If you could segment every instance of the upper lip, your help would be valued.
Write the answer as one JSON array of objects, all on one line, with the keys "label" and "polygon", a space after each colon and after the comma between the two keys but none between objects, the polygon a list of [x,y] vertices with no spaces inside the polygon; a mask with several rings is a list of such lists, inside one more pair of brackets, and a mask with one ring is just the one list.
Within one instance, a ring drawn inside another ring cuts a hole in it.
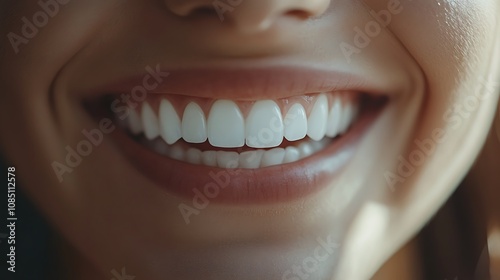
[{"label": "upper lip", "polygon": [[[161,65],[156,65],[162,72],[170,74],[152,90],[148,91],[149,94],[171,94],[216,99],[246,100],[277,99],[322,92],[343,91],[354,91],[378,95],[392,95],[390,88],[383,88],[380,82],[372,81],[368,78],[350,73],[312,67],[297,67],[281,66],[261,68],[254,67],[240,68],[202,68],[180,69],[170,69]],[[120,79],[93,91],[93,94],[130,93],[133,88],[142,84],[147,72],[143,72],[142,74]]]}]

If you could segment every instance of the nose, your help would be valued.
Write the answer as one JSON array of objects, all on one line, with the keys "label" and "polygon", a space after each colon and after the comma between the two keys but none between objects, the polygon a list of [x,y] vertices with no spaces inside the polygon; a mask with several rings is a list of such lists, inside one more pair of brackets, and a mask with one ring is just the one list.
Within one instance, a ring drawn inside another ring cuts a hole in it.
[{"label": "nose", "polygon": [[248,32],[261,32],[267,30],[279,21],[287,19],[291,19],[297,22],[302,22],[308,19],[321,16],[328,8],[331,0],[164,0],[167,7],[172,13],[178,16],[187,18],[201,16],[209,11],[217,15],[221,21],[230,21],[237,28],[241,31]]}]

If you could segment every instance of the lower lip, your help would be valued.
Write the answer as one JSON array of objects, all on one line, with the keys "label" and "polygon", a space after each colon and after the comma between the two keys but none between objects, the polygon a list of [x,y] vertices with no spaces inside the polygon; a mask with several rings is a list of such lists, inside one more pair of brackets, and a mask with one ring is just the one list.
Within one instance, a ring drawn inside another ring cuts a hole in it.
[{"label": "lower lip", "polygon": [[333,141],[328,147],[317,153],[296,162],[258,169],[226,169],[192,164],[171,159],[155,153],[135,141],[124,131],[120,130],[115,134],[118,144],[124,153],[141,173],[145,175],[166,191],[197,203],[208,200],[220,204],[266,204],[287,202],[306,197],[326,187],[341,171],[348,163],[354,154],[357,144],[364,134],[375,120],[382,109],[378,108],[377,110],[366,112],[359,118],[345,135]]}]

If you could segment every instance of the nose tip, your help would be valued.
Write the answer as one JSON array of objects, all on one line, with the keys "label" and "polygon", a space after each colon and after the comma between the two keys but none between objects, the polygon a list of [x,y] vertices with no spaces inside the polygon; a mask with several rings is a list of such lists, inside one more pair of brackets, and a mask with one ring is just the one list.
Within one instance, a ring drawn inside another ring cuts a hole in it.
[{"label": "nose tip", "polygon": [[331,0],[164,0],[168,9],[177,16],[186,17],[195,17],[201,14],[209,11],[218,17],[222,21],[228,21],[241,31],[248,32],[257,32],[267,30],[277,22],[283,19],[292,19],[298,22],[302,22],[308,19],[321,16],[328,8]]}]

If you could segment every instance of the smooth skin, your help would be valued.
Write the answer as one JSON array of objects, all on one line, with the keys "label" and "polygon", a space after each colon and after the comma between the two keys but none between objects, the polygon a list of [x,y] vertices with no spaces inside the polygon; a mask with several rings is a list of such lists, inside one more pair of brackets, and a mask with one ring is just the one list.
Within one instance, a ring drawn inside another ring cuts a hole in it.
[{"label": "smooth skin", "polygon": [[[318,246],[318,238],[334,240],[338,247],[315,268],[313,279],[369,279],[383,263],[412,237],[439,208],[455,189],[477,157],[490,130],[498,105],[500,77],[500,24],[497,20],[500,4],[497,0],[368,0],[364,1],[338,0],[291,1],[283,0],[252,0],[232,1],[233,8],[222,13],[212,12],[213,0],[60,1],[59,8],[31,39],[23,35],[23,16],[32,21],[34,14],[43,9],[34,1],[12,1],[0,0],[0,32],[5,35],[0,44],[0,106],[1,152],[7,162],[15,166],[23,189],[70,246],[62,252],[72,279],[112,279],[112,271],[122,269],[141,279],[279,279],[296,264],[301,264]],[[232,207],[212,204],[187,227],[176,208],[184,199],[168,195],[132,166],[109,136],[60,183],[50,163],[64,160],[66,145],[75,146],[82,138],[81,130],[99,127],[83,108],[81,93],[121,77],[142,72],[145,66],[159,64],[171,67],[221,66],[288,65],[327,67],[361,74],[383,84],[394,97],[390,105],[359,145],[356,156],[322,193],[298,201],[276,205]],[[356,45],[356,27],[362,28],[375,19],[372,12],[391,11],[391,18],[386,26],[366,44]],[[402,157],[412,164],[412,173],[398,171]],[[430,143],[426,151],[415,143]],[[416,150],[425,156],[418,161]]]}]

